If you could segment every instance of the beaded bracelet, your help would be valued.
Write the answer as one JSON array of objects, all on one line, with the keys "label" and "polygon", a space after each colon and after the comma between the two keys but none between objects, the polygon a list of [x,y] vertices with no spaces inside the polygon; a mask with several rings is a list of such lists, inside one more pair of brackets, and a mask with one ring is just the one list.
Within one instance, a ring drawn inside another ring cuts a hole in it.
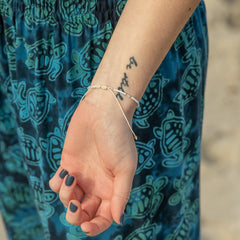
[{"label": "beaded bracelet", "polygon": [[[121,105],[118,100],[114,92],[117,92],[126,96],[132,100],[139,106],[139,101],[130,95],[129,94],[117,89],[115,89],[109,86],[103,85],[91,85],[93,86],[89,86],[88,89],[96,89],[109,90],[113,96],[116,100],[118,105],[119,106],[124,118],[125,118],[126,122],[132,133],[135,140],[137,140],[138,139],[136,135],[132,129],[128,120],[123,110]],[[82,97],[80,101],[81,102],[87,94],[89,92],[86,92]]]},{"label": "beaded bracelet", "polygon": [[100,88],[104,90],[112,90],[113,92],[117,92],[125,96],[126,96],[135,102],[139,108],[139,101],[135,98],[133,97],[129,94],[120,90],[113,88],[109,86],[101,85],[91,85],[93,86],[89,86],[88,89],[100,89]]}]

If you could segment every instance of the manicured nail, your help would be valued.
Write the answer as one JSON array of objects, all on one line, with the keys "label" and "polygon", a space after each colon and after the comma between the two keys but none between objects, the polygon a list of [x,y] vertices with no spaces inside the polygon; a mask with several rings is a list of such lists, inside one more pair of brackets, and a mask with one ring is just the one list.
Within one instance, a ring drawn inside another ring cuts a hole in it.
[{"label": "manicured nail", "polygon": [[120,224],[123,225],[124,221],[124,214],[122,214],[120,218]]},{"label": "manicured nail", "polygon": [[71,202],[70,205],[70,211],[74,213],[75,212],[77,211],[78,207]]},{"label": "manicured nail", "polygon": [[59,176],[62,180],[68,173],[69,172],[63,169],[60,173]]},{"label": "manicured nail", "polygon": [[74,177],[72,175],[68,175],[65,182],[66,186],[71,186],[74,180]]}]

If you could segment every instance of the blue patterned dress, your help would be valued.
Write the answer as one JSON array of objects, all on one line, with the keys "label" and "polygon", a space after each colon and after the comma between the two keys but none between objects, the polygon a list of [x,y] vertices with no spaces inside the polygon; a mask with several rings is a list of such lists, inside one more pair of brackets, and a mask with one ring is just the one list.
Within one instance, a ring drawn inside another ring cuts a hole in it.
[{"label": "blue patterned dress", "polygon": [[107,231],[95,237],[90,238],[83,233],[80,227],[69,224],[65,218],[65,210],[56,193],[50,190],[48,182],[59,167],[64,140],[69,122],[82,96],[89,87],[127,0],[0,0],[0,208],[6,227],[9,239],[20,240],[41,240],[45,239],[58,240],[102,239],[107,240],[200,240],[199,176],[200,154],[205,82],[208,53],[208,44],[205,5],[202,1],[176,40],[165,59],[152,78],[134,115],[133,128],[138,137],[136,143],[139,159],[130,199],[126,207],[125,222],[123,227],[114,223]]}]

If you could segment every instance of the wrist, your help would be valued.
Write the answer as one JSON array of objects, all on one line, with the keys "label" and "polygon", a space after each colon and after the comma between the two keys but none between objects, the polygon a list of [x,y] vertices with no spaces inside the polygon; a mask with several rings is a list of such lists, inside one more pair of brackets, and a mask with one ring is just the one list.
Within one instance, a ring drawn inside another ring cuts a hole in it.
[{"label": "wrist", "polygon": [[133,97],[125,93],[118,92],[118,90],[114,89],[110,86],[102,85],[98,85],[100,84],[94,85],[92,84],[89,89],[87,94],[88,98],[88,100],[87,98],[88,103],[94,104],[95,106],[103,111],[106,111],[106,109],[110,109],[110,111],[116,108],[119,112],[123,111],[124,114],[127,118],[130,123],[132,122],[133,115],[138,105],[138,101]]},{"label": "wrist", "polygon": [[[98,85],[105,85],[124,93],[119,93],[115,90],[114,93],[122,107],[127,116],[133,116],[133,115],[138,105],[138,100],[141,99],[144,90],[142,89],[140,84],[135,84],[141,82],[144,75],[141,70],[135,69],[138,65],[137,61],[134,56],[129,58],[116,57],[117,54],[111,55],[107,50],[96,72],[92,81],[91,86]],[[127,96],[127,95],[131,95],[132,99]],[[136,103],[133,99],[137,99]],[[99,92],[103,90],[97,90]]]},{"label": "wrist", "polygon": [[[132,123],[133,113],[132,108],[125,110],[125,113],[122,106],[117,99],[112,89],[108,87],[104,86],[100,87],[96,86],[92,88],[95,89],[102,90],[103,92],[110,93],[112,96],[107,95],[102,97],[102,93],[95,95],[94,96],[93,91],[88,91],[83,97],[80,102],[81,104],[82,100],[85,100],[81,106],[87,106],[87,108],[93,108],[92,112],[96,122],[100,122],[97,120],[104,119],[108,119],[108,120],[113,118],[116,120],[112,121],[116,123],[118,122],[121,124],[122,120],[126,121],[127,124],[135,140],[137,140],[137,137],[132,128]],[[112,99],[116,100],[115,101],[115,105],[113,100]],[[88,90],[92,90],[91,88]]]}]

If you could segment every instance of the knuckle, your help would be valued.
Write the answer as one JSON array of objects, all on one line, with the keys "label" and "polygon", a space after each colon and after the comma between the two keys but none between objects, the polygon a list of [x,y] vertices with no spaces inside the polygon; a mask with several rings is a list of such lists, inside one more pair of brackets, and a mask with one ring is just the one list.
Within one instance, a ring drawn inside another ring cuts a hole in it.
[{"label": "knuckle", "polygon": [[58,184],[58,182],[54,179],[56,178],[53,178],[49,180],[49,186],[51,190],[57,193],[58,193],[60,188],[60,184]]},{"label": "knuckle", "polygon": [[77,221],[68,214],[66,214],[66,220],[71,224],[76,225],[77,223]]},{"label": "knuckle", "polygon": [[126,192],[128,193],[115,193],[115,197],[119,198],[119,199],[125,203],[127,203],[129,201],[130,197],[130,192]]},{"label": "knuckle", "polygon": [[60,191],[59,194],[59,198],[61,202],[62,202],[65,206],[67,202],[68,204],[68,198],[64,191]]},{"label": "knuckle", "polygon": [[49,186],[52,191],[56,192],[55,189],[55,185],[53,183],[53,179],[50,179],[49,182]]}]

